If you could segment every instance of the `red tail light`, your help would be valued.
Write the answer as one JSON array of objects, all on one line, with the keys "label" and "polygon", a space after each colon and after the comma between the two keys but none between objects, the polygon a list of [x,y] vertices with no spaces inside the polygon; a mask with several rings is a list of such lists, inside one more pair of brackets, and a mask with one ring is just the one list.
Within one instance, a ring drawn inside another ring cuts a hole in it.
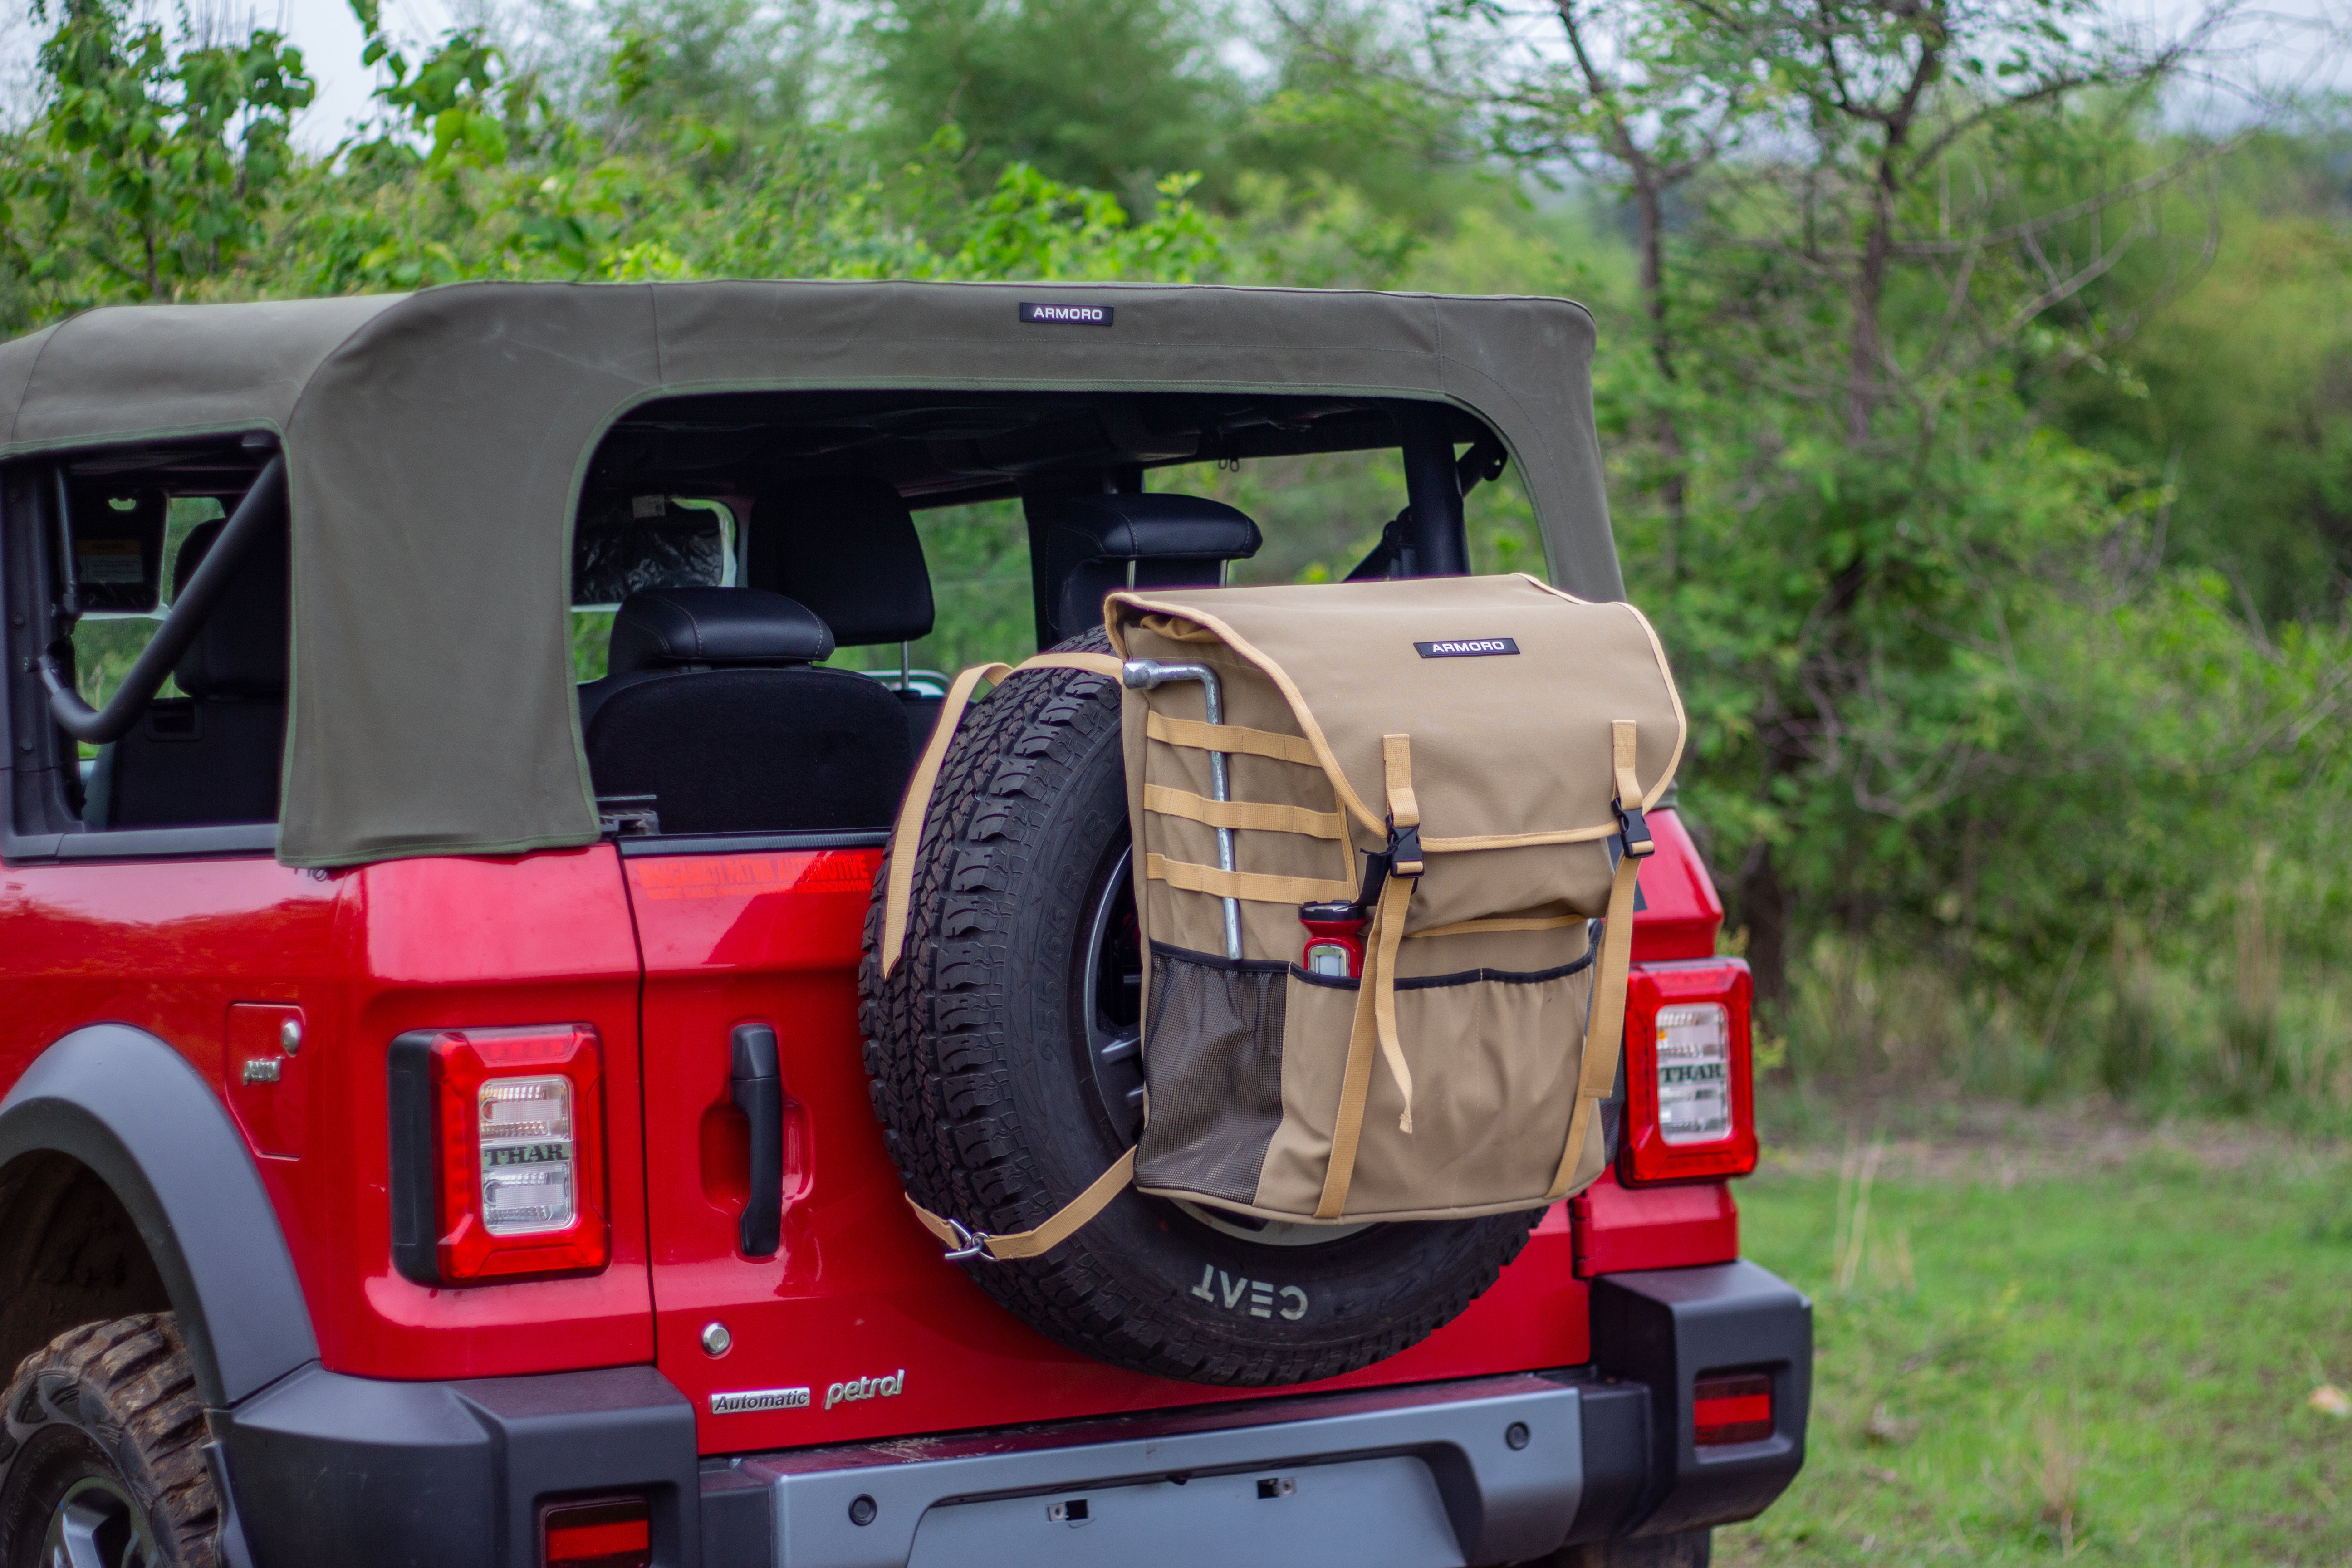
[{"label": "red tail light", "polygon": [[1695,1443],[1700,1447],[1762,1441],[1771,1436],[1774,1427],[1771,1378],[1765,1373],[1703,1374],[1694,1384]]},{"label": "red tail light", "polygon": [[651,1568],[650,1512],[645,1497],[629,1497],[548,1506],[541,1510],[541,1563],[547,1568]]},{"label": "red tail light", "polygon": [[610,1235],[605,1215],[604,1135],[600,1041],[585,1025],[541,1027],[418,1031],[393,1042],[394,1258],[404,1274],[426,1283],[457,1283],[602,1268],[610,1258]]},{"label": "red tail light", "polygon": [[1751,980],[1744,960],[1711,960],[1642,964],[1629,977],[1624,1039],[1627,1095],[1618,1175],[1627,1186],[1719,1179],[1749,1173],[1757,1161],[1750,1064]]}]

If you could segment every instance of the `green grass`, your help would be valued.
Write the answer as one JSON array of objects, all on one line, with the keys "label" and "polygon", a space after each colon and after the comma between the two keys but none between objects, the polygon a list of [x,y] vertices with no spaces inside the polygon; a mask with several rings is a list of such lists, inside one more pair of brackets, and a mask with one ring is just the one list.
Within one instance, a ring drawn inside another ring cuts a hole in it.
[{"label": "green grass", "polygon": [[2310,1395],[2324,1382],[2352,1389],[2352,1165],[2342,1153],[2238,1131],[2109,1129],[2039,1146],[2012,1129],[2005,1142],[1901,1142],[1874,1160],[1866,1149],[1783,1152],[1741,1188],[1745,1253],[1806,1289],[1815,1301],[1816,1376],[1809,1464],[1790,1492],[1759,1521],[1718,1532],[1717,1562],[1726,1564],[2049,1562],[2187,1564],[2337,1563],[2352,1554],[2352,1422],[2311,1409]]}]

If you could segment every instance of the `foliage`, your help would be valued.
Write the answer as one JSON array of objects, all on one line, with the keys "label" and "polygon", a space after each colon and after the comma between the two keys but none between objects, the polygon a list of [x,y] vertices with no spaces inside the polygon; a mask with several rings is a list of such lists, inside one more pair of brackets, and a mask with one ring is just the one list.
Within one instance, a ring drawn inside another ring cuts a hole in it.
[{"label": "foliage", "polygon": [[[267,29],[233,42],[138,20],[124,0],[74,0],[46,26],[34,115],[0,142],[0,331],[19,331],[91,303],[402,289],[464,279],[643,279],[744,276],[1181,279],[1570,294],[1599,320],[1596,398],[1626,584],[1662,628],[1696,725],[1681,782],[1796,1081],[1925,1072],[2027,1096],[2084,1084],[2158,1100],[2293,1101],[2351,1037],[2327,988],[2351,931],[2352,360],[2342,132],[2273,117],[2220,138],[2166,114],[2169,84],[2226,66],[2226,3],[2152,40],[2078,0],[1290,0],[1249,16],[1183,0],[514,0],[421,48],[394,41],[359,0],[379,85],[371,116],[329,154],[296,151],[290,125],[311,91],[301,58]],[[1333,457],[1160,472],[1152,483],[1224,496],[1267,522],[1250,581],[1342,575],[1402,499],[1391,458]],[[1004,505],[924,518],[943,612],[919,665],[1013,653],[1029,632],[1025,534]],[[1482,570],[1537,565],[1538,533],[1511,475],[1471,498],[1474,559]]]},{"label": "foliage", "polygon": [[277,189],[292,172],[289,121],[313,96],[300,55],[274,32],[257,29],[240,43],[219,44],[184,30],[175,42],[157,22],[134,22],[123,0],[68,0],[56,27],[41,47],[38,65],[49,96],[39,121],[0,170],[0,258],[63,305],[176,297],[191,283],[235,265],[258,242]]},{"label": "foliage", "polygon": [[1215,163],[1232,99],[1232,83],[1208,57],[1205,17],[1178,0],[882,0],[861,24],[885,145],[910,150],[925,143],[940,124],[953,122],[966,133],[960,175],[974,192],[987,189],[1010,163],[1031,163],[1055,179],[1142,199],[1163,176]]}]

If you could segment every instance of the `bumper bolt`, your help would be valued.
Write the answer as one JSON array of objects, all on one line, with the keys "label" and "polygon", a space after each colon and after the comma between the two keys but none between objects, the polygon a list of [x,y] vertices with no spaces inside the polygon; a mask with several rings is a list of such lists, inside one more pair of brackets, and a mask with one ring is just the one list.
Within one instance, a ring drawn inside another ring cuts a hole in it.
[{"label": "bumper bolt", "polygon": [[731,1348],[731,1333],[723,1322],[714,1321],[705,1325],[699,1332],[699,1343],[706,1352],[713,1358],[723,1357]]}]

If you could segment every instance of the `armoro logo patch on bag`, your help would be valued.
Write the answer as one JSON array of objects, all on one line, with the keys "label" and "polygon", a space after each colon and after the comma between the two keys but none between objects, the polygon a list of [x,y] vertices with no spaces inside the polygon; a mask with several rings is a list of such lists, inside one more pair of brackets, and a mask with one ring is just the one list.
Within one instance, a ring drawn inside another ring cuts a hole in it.
[{"label": "armoro logo patch on bag", "polygon": [[1446,639],[1417,642],[1412,645],[1422,658],[1518,655],[1520,650],[1513,637],[1498,637]]}]

